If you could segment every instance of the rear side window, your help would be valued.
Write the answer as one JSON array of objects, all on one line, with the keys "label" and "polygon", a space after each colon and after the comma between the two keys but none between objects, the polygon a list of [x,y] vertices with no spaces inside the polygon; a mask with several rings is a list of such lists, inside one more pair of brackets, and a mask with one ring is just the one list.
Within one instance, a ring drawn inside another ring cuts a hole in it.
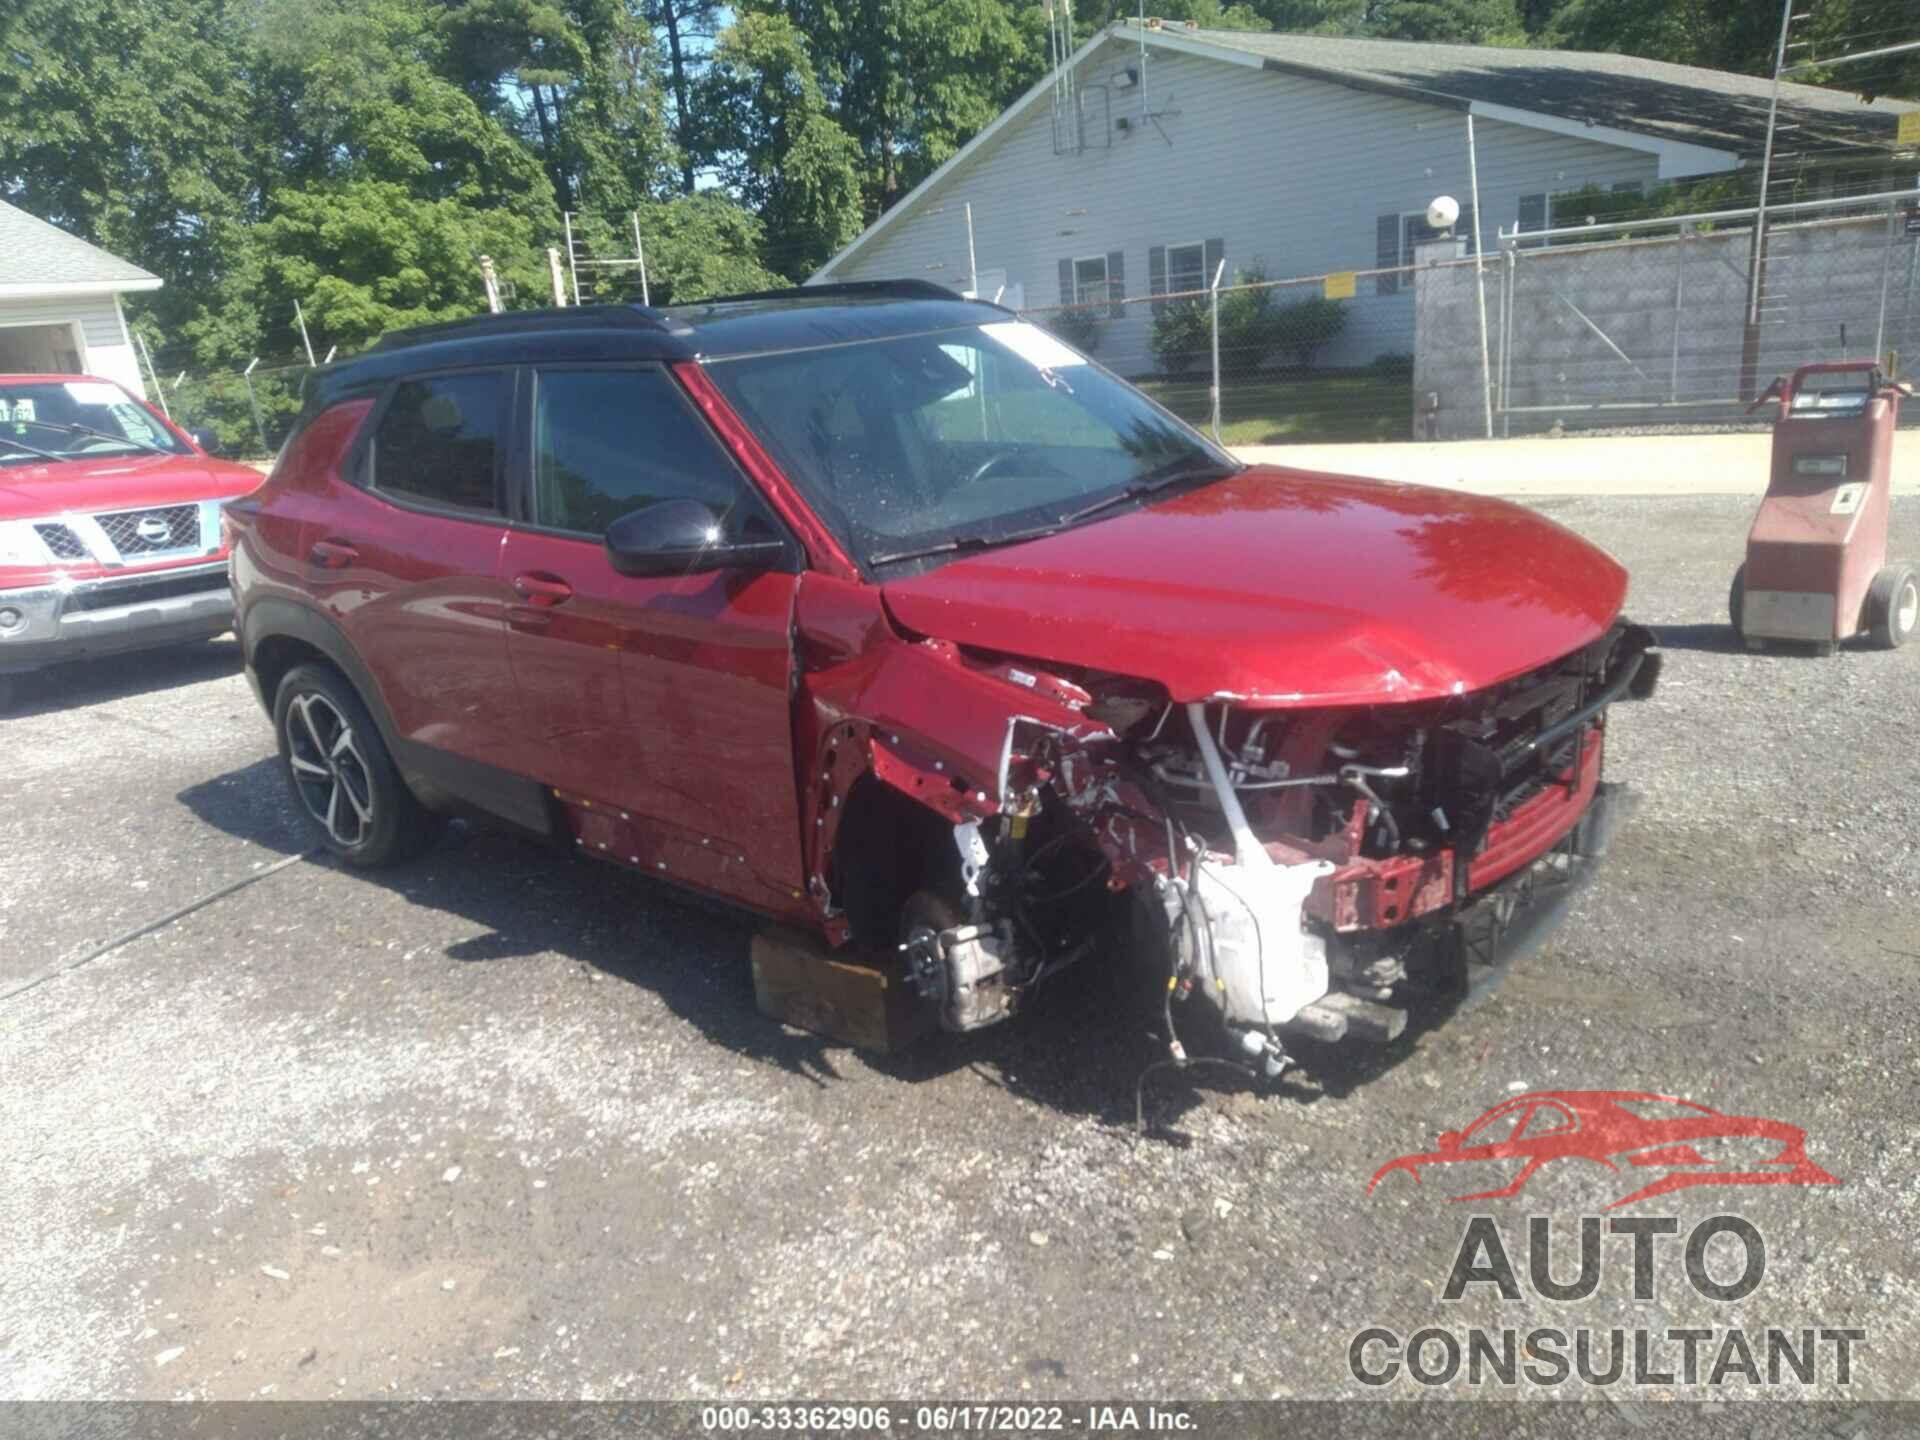
[{"label": "rear side window", "polygon": [[505,372],[478,372],[413,379],[399,383],[377,427],[371,453],[371,484],[380,491],[437,506],[476,513],[497,513],[498,480],[509,377]]},{"label": "rear side window", "polygon": [[717,442],[681,396],[676,384],[659,369],[545,369],[537,373],[534,412],[534,522],[543,527],[599,537],[619,517],[661,500],[691,498],[705,503],[735,529],[762,514]]}]

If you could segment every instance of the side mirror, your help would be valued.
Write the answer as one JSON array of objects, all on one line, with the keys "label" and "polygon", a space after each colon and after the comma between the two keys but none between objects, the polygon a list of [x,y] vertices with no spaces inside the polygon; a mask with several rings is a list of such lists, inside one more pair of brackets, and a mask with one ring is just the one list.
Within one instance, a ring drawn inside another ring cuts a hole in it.
[{"label": "side mirror", "polygon": [[200,428],[189,431],[189,436],[198,447],[210,456],[220,456],[225,452],[216,432],[210,429]]},{"label": "side mirror", "polygon": [[611,566],[620,574],[633,577],[668,576],[728,569],[771,569],[785,562],[790,551],[786,542],[776,537],[746,538],[728,536],[716,514],[701,501],[686,498],[660,501],[615,520],[606,532],[605,545]]}]

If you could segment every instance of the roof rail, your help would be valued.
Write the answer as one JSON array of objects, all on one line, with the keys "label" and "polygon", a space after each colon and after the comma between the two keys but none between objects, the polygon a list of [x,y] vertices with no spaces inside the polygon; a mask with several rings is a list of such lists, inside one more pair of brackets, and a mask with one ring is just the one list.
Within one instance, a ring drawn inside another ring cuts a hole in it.
[{"label": "roof rail", "polygon": [[685,333],[685,327],[657,310],[637,305],[589,305],[505,311],[392,331],[381,337],[369,351],[385,351],[441,341],[564,329],[640,329],[658,332]]},{"label": "roof rail", "polygon": [[739,302],[809,298],[877,299],[881,298],[963,300],[968,298],[947,287],[924,279],[904,278],[799,285],[783,289],[757,291],[711,297],[685,303],[690,306]]}]

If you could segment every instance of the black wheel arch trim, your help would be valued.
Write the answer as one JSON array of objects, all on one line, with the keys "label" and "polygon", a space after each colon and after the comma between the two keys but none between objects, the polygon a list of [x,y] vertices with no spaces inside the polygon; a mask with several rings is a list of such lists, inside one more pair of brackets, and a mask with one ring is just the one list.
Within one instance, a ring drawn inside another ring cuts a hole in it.
[{"label": "black wheel arch trim", "polygon": [[337,625],[312,607],[281,597],[261,597],[247,606],[239,628],[247,672],[258,698],[271,717],[275,698],[262,683],[254,661],[260,645],[279,635],[303,643],[322,655],[345,676],[369,711],[405,783],[428,809],[446,812],[469,807],[547,839],[559,832],[553,802],[549,789],[524,776],[400,736],[377,682]]}]

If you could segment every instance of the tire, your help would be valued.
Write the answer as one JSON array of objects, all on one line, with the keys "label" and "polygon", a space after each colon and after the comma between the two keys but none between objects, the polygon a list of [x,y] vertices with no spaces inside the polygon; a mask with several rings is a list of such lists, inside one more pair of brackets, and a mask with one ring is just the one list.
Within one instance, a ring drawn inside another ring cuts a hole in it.
[{"label": "tire", "polygon": [[1889,565],[1879,571],[1869,589],[1866,606],[1869,627],[1874,643],[1881,648],[1894,649],[1905,643],[1920,622],[1920,583],[1913,568],[1905,565]]},{"label": "tire", "polygon": [[1735,572],[1731,582],[1728,603],[1728,611],[1731,625],[1737,639],[1746,640],[1742,622],[1744,603],[1744,563]]},{"label": "tire", "polygon": [[293,799],[323,847],[352,866],[372,868],[417,855],[438,831],[437,818],[423,808],[403,781],[364,703],[343,676],[328,666],[304,663],[288,671],[277,689],[273,712],[282,765]]}]

